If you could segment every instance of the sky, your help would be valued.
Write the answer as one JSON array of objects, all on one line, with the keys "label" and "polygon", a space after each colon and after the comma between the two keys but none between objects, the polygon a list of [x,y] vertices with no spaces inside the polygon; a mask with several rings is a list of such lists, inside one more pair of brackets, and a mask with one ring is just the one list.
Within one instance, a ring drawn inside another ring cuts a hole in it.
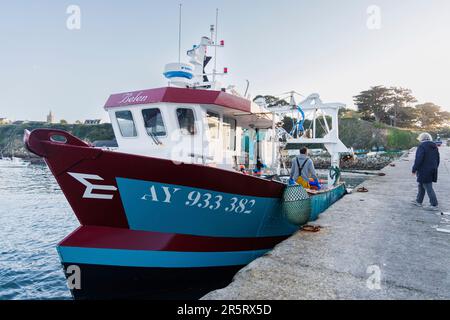
[{"label": "sky", "polygon": [[[185,51],[199,42],[201,36],[209,36],[209,24],[214,24],[216,7],[220,10],[218,38],[225,40],[225,48],[218,51],[218,67],[229,67],[229,74],[223,81],[227,84],[234,84],[238,90],[245,91],[246,80],[250,81],[249,91],[252,95],[265,94],[279,95],[288,91],[295,90],[305,95],[318,92],[325,102],[342,102],[353,107],[353,96],[375,85],[410,87],[420,103],[433,102],[450,111],[450,1],[446,0],[275,0],[176,0],[137,0],[117,1],[95,0],[23,0],[11,1],[1,0],[0,8],[0,116],[15,120],[44,120],[51,109],[57,120],[64,119],[70,121],[98,118],[108,120],[103,107],[109,94],[165,86],[167,82],[162,75],[164,64],[178,61],[178,5],[183,4],[182,60],[188,62]],[[70,15],[66,11],[70,5],[78,5],[81,11],[80,30],[68,30],[66,23]],[[380,13],[371,10],[374,4]]]}]

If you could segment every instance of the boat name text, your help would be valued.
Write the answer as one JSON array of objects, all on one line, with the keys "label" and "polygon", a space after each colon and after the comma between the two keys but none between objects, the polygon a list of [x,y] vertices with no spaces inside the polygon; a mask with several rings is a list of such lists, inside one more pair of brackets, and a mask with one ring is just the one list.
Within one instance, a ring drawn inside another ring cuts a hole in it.
[{"label": "boat name text", "polygon": [[138,92],[140,93],[127,93],[123,95],[123,99],[119,102],[119,104],[134,103],[141,102],[145,102],[148,98],[148,96],[147,95],[143,95],[143,92]]},{"label": "boat name text", "polygon": [[200,209],[215,211],[224,211],[228,213],[247,214],[251,214],[256,203],[256,199],[250,199],[245,197],[233,196],[231,197],[223,194],[195,191],[187,192],[179,188],[164,186],[161,187],[153,185],[149,188],[150,193],[147,193],[142,196],[140,200],[172,204],[175,195],[179,196],[177,203],[182,201],[186,207],[196,207]]}]

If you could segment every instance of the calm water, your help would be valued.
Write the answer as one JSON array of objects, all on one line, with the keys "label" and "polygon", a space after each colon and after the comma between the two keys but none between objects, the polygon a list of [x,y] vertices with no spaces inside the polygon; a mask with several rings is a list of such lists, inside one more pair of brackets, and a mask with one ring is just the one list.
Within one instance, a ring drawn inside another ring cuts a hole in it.
[{"label": "calm water", "polygon": [[[67,287],[56,249],[56,245],[79,225],[55,180],[46,166],[33,165],[27,168],[0,168],[0,300],[11,299],[70,299],[71,295]],[[361,183],[366,177],[353,176],[349,178],[343,177],[351,186]]]},{"label": "calm water", "polygon": [[68,299],[72,297],[66,286],[65,280],[56,249],[56,244],[77,227],[78,223],[55,180],[46,166],[31,166],[27,168],[0,168],[0,299]]}]

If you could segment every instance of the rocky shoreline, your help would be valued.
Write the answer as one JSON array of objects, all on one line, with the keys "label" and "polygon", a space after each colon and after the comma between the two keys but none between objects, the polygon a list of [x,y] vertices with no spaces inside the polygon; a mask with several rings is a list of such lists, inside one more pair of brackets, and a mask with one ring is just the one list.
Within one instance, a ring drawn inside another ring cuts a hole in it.
[{"label": "rocky shoreline", "polygon": [[[397,159],[401,156],[401,154],[397,156],[381,156],[370,158],[369,157],[352,159],[345,161],[341,160],[340,168],[346,170],[381,170]],[[322,157],[312,157],[314,164],[317,169],[329,169],[331,160],[330,158]]]}]

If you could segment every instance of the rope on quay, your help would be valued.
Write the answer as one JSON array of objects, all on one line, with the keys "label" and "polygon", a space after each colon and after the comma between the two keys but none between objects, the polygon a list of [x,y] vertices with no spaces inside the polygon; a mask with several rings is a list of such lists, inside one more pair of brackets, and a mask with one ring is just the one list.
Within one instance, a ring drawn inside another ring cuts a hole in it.
[{"label": "rope on quay", "polygon": [[345,170],[341,170],[341,172],[348,173],[362,174],[367,175],[385,176],[386,176],[386,173],[378,172],[377,173],[371,172],[359,171]]}]

